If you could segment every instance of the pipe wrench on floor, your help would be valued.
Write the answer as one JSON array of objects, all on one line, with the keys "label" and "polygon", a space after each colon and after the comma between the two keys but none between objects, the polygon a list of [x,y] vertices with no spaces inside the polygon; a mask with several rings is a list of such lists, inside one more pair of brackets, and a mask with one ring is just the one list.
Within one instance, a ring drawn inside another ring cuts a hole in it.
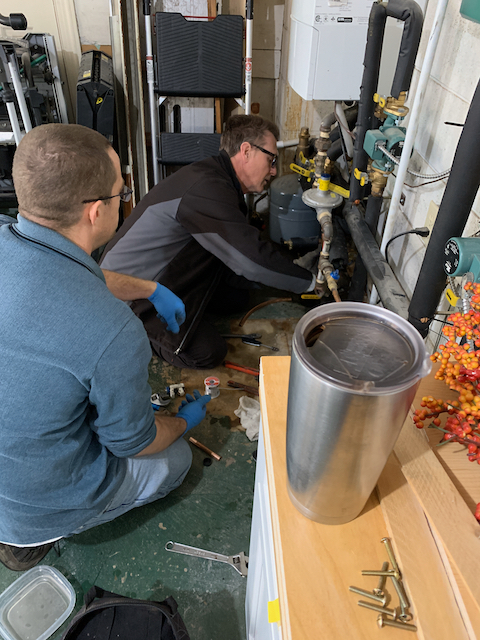
[{"label": "pipe wrench on floor", "polygon": [[246,577],[248,572],[248,557],[242,552],[232,556],[228,556],[177,543],[170,541],[166,543],[165,548],[168,551],[176,552],[182,554],[221,562],[229,564],[243,577]]}]

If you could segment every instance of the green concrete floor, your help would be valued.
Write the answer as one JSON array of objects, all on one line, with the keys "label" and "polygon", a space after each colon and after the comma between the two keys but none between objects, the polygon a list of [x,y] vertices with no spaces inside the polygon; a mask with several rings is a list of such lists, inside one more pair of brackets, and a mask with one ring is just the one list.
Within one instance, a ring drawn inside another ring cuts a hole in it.
[{"label": "green concrete floor", "polygon": [[[246,582],[233,568],[225,564],[168,552],[163,548],[169,540],[228,555],[244,551],[248,556],[255,470],[253,455],[258,443],[249,441],[244,432],[232,429],[228,416],[208,415],[195,430],[195,437],[221,455],[222,459],[208,467],[202,464],[206,454],[193,446],[193,465],[182,486],[162,500],[130,512],[112,522],[60,542],[60,558],[51,550],[42,563],[56,567],[73,585],[77,599],[74,613],[81,607],[84,595],[92,585],[126,596],[159,601],[170,595],[174,597],[192,640],[245,640],[244,605]],[[273,305],[256,312],[256,318],[300,318],[307,309],[297,302]],[[154,390],[165,388],[166,384],[179,382],[181,371],[164,363],[150,366],[150,383]],[[0,593],[22,574],[10,571],[0,564]],[[252,306],[265,299],[290,295],[274,290],[253,291]],[[68,620],[51,638],[59,640],[68,624]],[[227,317],[219,321],[219,329],[224,332],[229,321]]]}]

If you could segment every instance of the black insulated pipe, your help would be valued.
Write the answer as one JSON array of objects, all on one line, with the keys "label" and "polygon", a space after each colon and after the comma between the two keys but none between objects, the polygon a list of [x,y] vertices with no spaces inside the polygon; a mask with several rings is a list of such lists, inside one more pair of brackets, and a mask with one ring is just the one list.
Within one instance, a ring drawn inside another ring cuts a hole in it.
[{"label": "black insulated pipe", "polygon": [[392,270],[383,257],[373,236],[365,221],[363,213],[357,205],[347,201],[344,208],[344,216],[346,220],[354,242],[365,266],[375,286],[384,307],[396,313],[406,319],[408,315],[408,300],[403,290],[400,286]]},{"label": "black insulated pipe", "polygon": [[[397,99],[401,92],[409,90],[423,25],[423,14],[418,4],[413,0],[390,0],[387,5],[383,4],[374,4],[370,13],[360,99],[353,162],[353,167],[362,172],[366,172],[369,158],[363,148],[364,140],[367,130],[371,129],[375,108],[373,97],[377,90],[383,41],[387,16],[404,21],[404,28],[395,73],[390,94]],[[350,188],[350,200],[354,202],[362,199],[365,191],[352,172],[352,176]]]},{"label": "black insulated pipe", "polygon": [[458,143],[450,174],[438,212],[409,308],[408,320],[425,338],[427,334],[446,282],[446,276],[443,266],[445,245],[449,238],[462,235],[480,184],[480,81],[479,81]]},{"label": "black insulated pipe", "polygon": [[409,90],[414,69],[414,65],[422,32],[423,22],[423,14],[421,9],[417,3],[413,0],[389,0],[387,10],[387,16],[400,20],[404,22],[404,26],[396,69],[391,90],[391,94],[394,98],[398,98],[401,92]]},{"label": "black insulated pipe", "polygon": [[[362,172],[366,172],[369,157],[363,148],[366,131],[371,129],[375,106],[373,98],[377,90],[379,75],[381,55],[384,36],[387,13],[385,5],[379,4],[374,4],[370,12],[366,47],[364,61],[364,70],[362,78],[361,91],[358,107],[358,115],[352,167]],[[353,170],[350,185],[350,200],[355,201],[363,199],[364,189],[354,175]]]}]

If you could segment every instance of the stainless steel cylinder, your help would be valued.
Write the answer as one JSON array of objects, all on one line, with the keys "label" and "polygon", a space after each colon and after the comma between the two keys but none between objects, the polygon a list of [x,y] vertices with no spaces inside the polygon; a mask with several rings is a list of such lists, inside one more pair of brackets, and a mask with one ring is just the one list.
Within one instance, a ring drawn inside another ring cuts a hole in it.
[{"label": "stainless steel cylinder", "polygon": [[368,304],[344,302],[322,305],[308,312],[297,324],[293,337],[287,413],[287,469],[289,494],[294,505],[306,517],[325,524],[342,524],[352,520],[361,512],[377,481],[395,444],[420,381],[431,370],[431,363],[420,335],[412,325],[391,311]]}]

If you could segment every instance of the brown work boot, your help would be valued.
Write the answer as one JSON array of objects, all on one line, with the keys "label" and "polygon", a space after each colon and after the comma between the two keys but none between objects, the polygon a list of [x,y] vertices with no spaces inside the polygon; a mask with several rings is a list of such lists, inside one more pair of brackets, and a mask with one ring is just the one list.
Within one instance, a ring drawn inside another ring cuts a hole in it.
[{"label": "brown work boot", "polygon": [[34,547],[17,547],[10,545],[0,543],[0,562],[8,568],[14,571],[22,571],[30,569],[36,565],[45,557],[49,550],[53,547],[53,543],[48,543]]}]

